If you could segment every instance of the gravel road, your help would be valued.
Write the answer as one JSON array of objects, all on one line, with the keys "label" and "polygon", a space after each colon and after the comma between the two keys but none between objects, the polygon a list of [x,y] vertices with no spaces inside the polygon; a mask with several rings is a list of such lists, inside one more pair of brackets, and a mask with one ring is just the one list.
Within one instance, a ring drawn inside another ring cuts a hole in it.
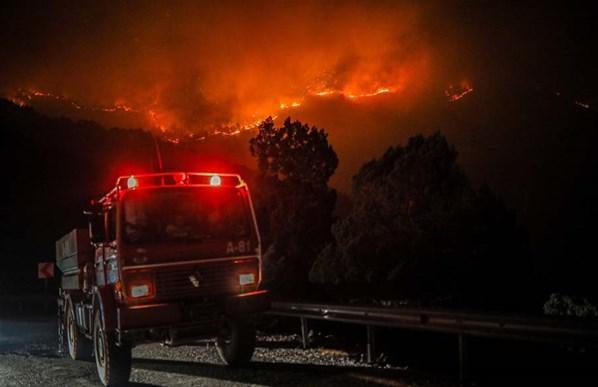
[{"label": "gravel road", "polygon": [[[241,386],[251,385],[262,386],[297,385],[321,386],[328,385],[438,386],[447,384],[430,381],[406,369],[388,366],[372,366],[359,361],[359,354],[350,354],[344,351],[322,348],[300,349],[298,337],[292,335],[263,335],[258,338],[258,345],[251,365],[242,369],[231,369],[223,366],[219,361],[214,347],[211,343],[173,348],[164,347],[158,344],[145,345],[134,348],[133,357],[132,386]],[[0,319],[0,386],[99,386],[93,362],[74,361],[59,357],[55,354],[56,328],[53,319]]]}]

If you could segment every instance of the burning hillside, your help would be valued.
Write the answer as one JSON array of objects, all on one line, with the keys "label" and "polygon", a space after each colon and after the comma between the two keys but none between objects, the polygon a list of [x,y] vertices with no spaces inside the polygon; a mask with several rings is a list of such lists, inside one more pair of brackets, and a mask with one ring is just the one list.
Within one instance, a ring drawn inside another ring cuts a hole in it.
[{"label": "burning hillside", "polygon": [[[422,7],[406,3],[380,3],[375,5],[355,3],[269,3],[251,2],[247,4],[170,4],[166,7],[148,6],[143,9],[144,17],[137,17],[140,10],[129,4],[116,5],[108,12],[72,5],[50,10],[56,17],[46,18],[34,27],[20,26],[19,33],[26,33],[31,28],[31,49],[3,64],[0,92],[16,103],[30,105],[48,113],[95,120],[110,125],[148,127],[175,137],[213,133],[233,133],[254,126],[268,116],[276,116],[320,98],[341,98],[356,103],[383,95],[396,97],[398,103],[415,100],[439,77],[441,48],[432,48],[431,37],[426,30],[429,16]],[[7,39],[10,51],[14,39]],[[442,86],[435,91],[442,96]]]},{"label": "burning hillside", "polygon": [[[242,131],[256,128],[266,118],[292,114],[291,109],[299,108],[309,102],[313,103],[324,99],[335,98],[340,99],[353,103],[369,103],[377,97],[386,96],[393,98],[400,98],[405,90],[406,81],[401,81],[393,85],[379,86],[375,81],[372,86],[349,87],[335,88],[321,84],[317,86],[309,86],[301,96],[293,97],[278,97],[278,105],[274,104],[250,114],[246,118],[235,121],[223,122],[215,122],[199,127],[191,127],[181,130],[175,125],[176,117],[172,116],[158,104],[133,106],[120,99],[111,105],[88,105],[65,96],[35,88],[25,89],[20,88],[8,94],[7,98],[19,106],[31,106],[52,115],[65,115],[69,117],[80,119],[94,119],[107,126],[136,127],[151,129],[174,142],[179,142],[181,138],[201,139],[210,134],[233,135],[238,134]],[[474,89],[468,84],[460,89],[451,86],[444,92],[450,102],[456,101]]]}]

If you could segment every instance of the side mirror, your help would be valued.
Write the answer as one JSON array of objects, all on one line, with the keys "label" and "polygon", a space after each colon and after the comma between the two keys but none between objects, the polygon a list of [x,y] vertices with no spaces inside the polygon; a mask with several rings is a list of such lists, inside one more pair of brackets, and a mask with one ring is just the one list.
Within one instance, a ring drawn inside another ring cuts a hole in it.
[{"label": "side mirror", "polygon": [[89,226],[90,239],[92,243],[100,243],[106,241],[104,218],[103,212],[96,210],[84,211],[84,214],[88,216]]}]

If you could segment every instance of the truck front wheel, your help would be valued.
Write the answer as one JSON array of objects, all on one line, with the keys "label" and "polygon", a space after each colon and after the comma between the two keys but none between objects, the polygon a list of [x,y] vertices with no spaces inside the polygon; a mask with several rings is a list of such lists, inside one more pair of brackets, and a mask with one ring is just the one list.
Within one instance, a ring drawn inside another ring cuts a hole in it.
[{"label": "truck front wheel", "polygon": [[256,332],[254,324],[250,322],[237,320],[229,320],[224,325],[220,334],[217,339],[217,348],[219,356],[226,365],[233,366],[241,366],[249,363],[254,352],[256,340]]},{"label": "truck front wheel", "polygon": [[91,343],[79,329],[77,325],[73,304],[69,300],[67,306],[65,326],[69,356],[74,360],[91,360]]},{"label": "truck front wheel", "polygon": [[131,371],[132,351],[131,346],[127,345],[117,346],[114,333],[112,332],[106,332],[101,311],[97,308],[94,314],[93,336],[94,354],[99,378],[104,386],[127,386]]}]

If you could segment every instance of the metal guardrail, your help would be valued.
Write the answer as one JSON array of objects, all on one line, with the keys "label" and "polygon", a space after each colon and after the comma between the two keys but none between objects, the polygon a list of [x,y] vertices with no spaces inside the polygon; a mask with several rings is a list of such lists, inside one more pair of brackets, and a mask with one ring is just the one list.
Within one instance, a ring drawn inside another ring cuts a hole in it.
[{"label": "metal guardrail", "polygon": [[367,358],[370,363],[375,360],[375,327],[386,327],[454,334],[458,335],[459,353],[459,378],[461,382],[465,381],[467,366],[467,337],[481,337],[542,342],[567,345],[598,348],[598,322],[592,321],[545,317],[531,317],[512,315],[484,314],[455,311],[432,310],[409,308],[392,308],[284,302],[273,302],[269,314],[280,316],[295,317],[301,320],[302,343],[305,348],[308,344],[308,331],[307,320],[314,319],[364,325],[367,329]]}]

